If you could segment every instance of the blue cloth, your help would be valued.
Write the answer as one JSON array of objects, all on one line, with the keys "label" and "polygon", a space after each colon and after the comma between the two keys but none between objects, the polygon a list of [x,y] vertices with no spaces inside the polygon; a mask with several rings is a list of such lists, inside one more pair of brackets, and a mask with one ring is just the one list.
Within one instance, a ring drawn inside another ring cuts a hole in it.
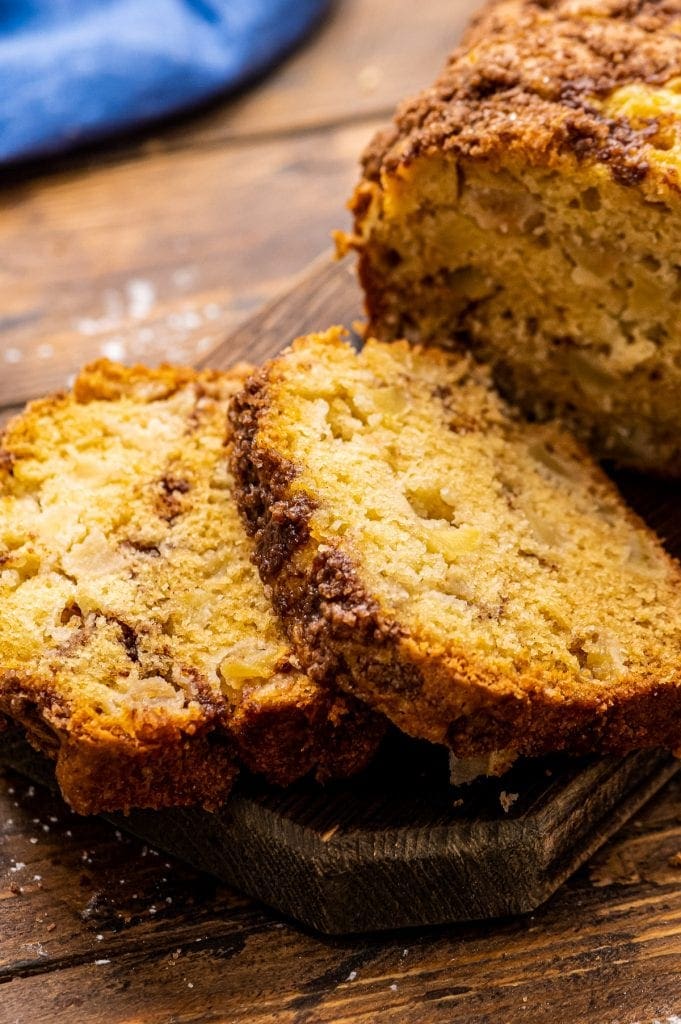
[{"label": "blue cloth", "polygon": [[302,37],[327,5],[327,0],[0,0],[0,163],[53,154],[187,108],[247,81],[270,66]]}]

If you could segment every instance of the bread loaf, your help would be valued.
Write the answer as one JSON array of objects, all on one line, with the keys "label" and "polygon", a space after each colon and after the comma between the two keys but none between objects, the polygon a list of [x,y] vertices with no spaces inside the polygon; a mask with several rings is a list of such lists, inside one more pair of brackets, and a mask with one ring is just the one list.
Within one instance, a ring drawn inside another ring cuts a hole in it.
[{"label": "bread loaf", "polygon": [[493,365],[498,385],[539,419],[559,414],[600,455],[639,469],[675,476],[681,474],[681,322],[678,317],[681,289],[681,5],[675,0],[659,3],[624,0],[502,0],[485,8],[433,86],[400,107],[393,127],[378,135],[365,154],[363,177],[353,197],[354,234],[340,239],[341,249],[356,248],[369,318],[369,335],[468,346]]}]

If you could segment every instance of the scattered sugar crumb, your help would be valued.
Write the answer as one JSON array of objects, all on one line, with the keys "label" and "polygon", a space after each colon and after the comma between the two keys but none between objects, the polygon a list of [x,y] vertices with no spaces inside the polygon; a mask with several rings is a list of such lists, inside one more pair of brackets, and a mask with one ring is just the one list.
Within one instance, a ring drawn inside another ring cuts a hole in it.
[{"label": "scattered sugar crumb", "polygon": [[351,982],[355,980],[357,976],[357,972],[353,970],[349,974],[346,980]]},{"label": "scattered sugar crumb", "polygon": [[172,277],[173,284],[180,288],[187,288],[196,282],[199,270],[197,266],[187,266],[178,268],[173,272]]},{"label": "scattered sugar crumb", "polygon": [[34,845],[38,843],[38,838],[36,837],[30,837],[29,840],[30,843]]},{"label": "scattered sugar crumb", "polygon": [[153,307],[156,300],[156,291],[152,282],[148,280],[139,278],[134,278],[127,282],[126,287],[126,291],[128,303],[128,312],[130,316],[136,319],[144,319],[150,312]]},{"label": "scattered sugar crumb", "polygon": [[5,349],[4,356],[5,361],[11,364],[19,363],[23,357],[22,351],[20,349],[13,347]]},{"label": "scattered sugar crumb", "polygon": [[14,866],[9,869],[11,873],[15,873],[25,868],[26,866],[25,862],[17,861]]},{"label": "scattered sugar crumb", "polygon": [[369,64],[360,69],[357,75],[357,83],[360,90],[365,93],[372,93],[376,91],[383,77],[383,73],[379,67],[374,64]]},{"label": "scattered sugar crumb", "polygon": [[166,322],[171,329],[180,331],[185,330],[193,330],[197,328],[201,325],[202,321],[201,317],[194,310],[185,310],[169,314],[166,319]]},{"label": "scattered sugar crumb", "polygon": [[390,990],[393,991],[397,991],[398,987],[396,983],[394,983],[390,985]]},{"label": "scattered sugar crumb", "polygon": [[499,801],[501,806],[505,813],[508,813],[510,809],[517,800],[520,794],[516,793],[509,793],[504,790],[499,794]]},{"label": "scattered sugar crumb", "polygon": [[209,320],[214,320],[218,318],[221,313],[221,309],[219,305],[215,303],[210,303],[204,306],[203,311],[204,317]]},{"label": "scattered sugar crumb", "polygon": [[140,342],[144,344],[153,341],[155,337],[155,333],[153,328],[148,326],[140,328],[137,332],[137,338]]},{"label": "scattered sugar crumb", "polygon": [[33,954],[46,959],[49,955],[40,942],[36,942],[34,943],[27,943],[23,944],[23,948]]},{"label": "scattered sugar crumb", "polygon": [[54,354],[54,345],[47,343],[43,343],[38,346],[36,352],[38,359],[50,359]]},{"label": "scattered sugar crumb", "polygon": [[110,963],[112,961],[109,959],[99,959],[94,961],[95,966],[96,965],[105,965]]},{"label": "scattered sugar crumb", "polygon": [[104,937],[104,935],[102,934],[97,934],[95,937],[97,941],[103,941]]},{"label": "scattered sugar crumb", "polygon": [[122,361],[126,356],[126,348],[123,342],[117,339],[111,339],[100,345],[100,351],[101,355],[113,361]]},{"label": "scattered sugar crumb", "polygon": [[194,987],[193,983],[189,982],[188,981],[187,986],[188,988],[192,989]]}]

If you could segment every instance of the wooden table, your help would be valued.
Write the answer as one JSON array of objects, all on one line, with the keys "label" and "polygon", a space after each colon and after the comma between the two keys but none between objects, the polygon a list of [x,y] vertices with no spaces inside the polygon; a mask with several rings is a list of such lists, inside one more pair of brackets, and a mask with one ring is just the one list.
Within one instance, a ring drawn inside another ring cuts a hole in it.
[{"label": "wooden table", "polygon": [[[360,939],[321,940],[98,821],[76,818],[63,804],[16,775],[0,778],[0,982],[0,1024],[91,1021],[196,1024],[200,1022],[436,1024],[619,1022],[681,1022],[681,779],[676,779],[543,908],[529,918]],[[356,156],[377,125],[384,122],[397,99],[429,81],[471,10],[469,0],[347,0],[338,4],[309,45],[243,97],[155,133],[24,175],[4,175],[0,224],[0,404],[4,412],[29,398],[65,383],[81,363],[102,354],[129,360],[204,360],[216,344],[279,291],[328,245],[329,229],[347,223],[342,208],[356,174]],[[276,330],[276,308],[262,317],[263,329]]]}]

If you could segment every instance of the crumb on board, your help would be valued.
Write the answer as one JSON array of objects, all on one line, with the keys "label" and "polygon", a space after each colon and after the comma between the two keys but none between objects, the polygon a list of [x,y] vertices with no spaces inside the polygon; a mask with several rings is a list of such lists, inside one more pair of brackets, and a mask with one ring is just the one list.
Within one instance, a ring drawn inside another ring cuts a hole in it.
[{"label": "crumb on board", "polygon": [[519,796],[519,793],[510,793],[504,790],[502,790],[499,796],[499,801],[504,813],[508,813],[510,809],[517,800]]}]

